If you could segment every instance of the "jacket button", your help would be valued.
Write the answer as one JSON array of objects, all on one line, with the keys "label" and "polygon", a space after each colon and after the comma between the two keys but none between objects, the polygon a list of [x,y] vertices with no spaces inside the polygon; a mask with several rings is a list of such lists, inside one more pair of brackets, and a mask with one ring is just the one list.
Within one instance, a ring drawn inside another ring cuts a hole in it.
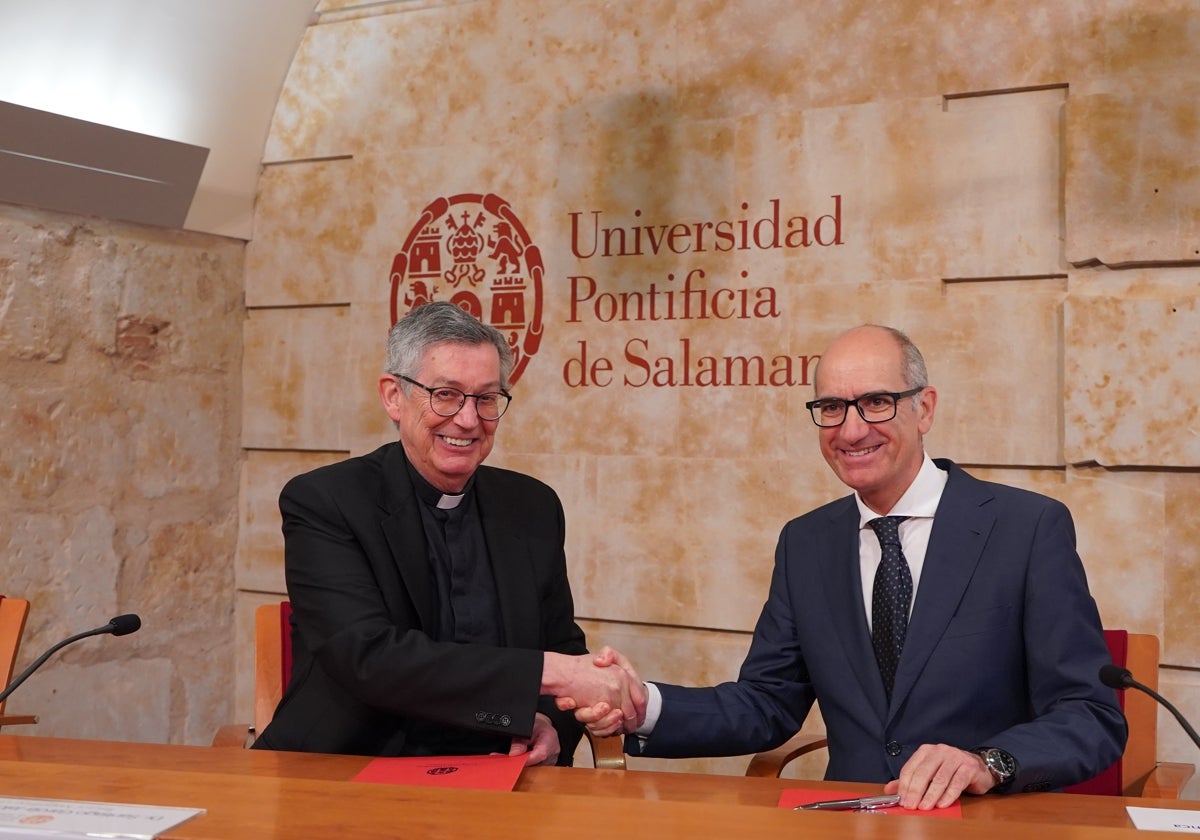
[{"label": "jacket button", "polygon": [[510,716],[505,714],[501,716],[499,722],[501,726],[505,727],[509,727],[511,724],[511,720]]},{"label": "jacket button", "polygon": [[888,755],[894,757],[900,755],[902,751],[902,747],[898,742],[893,740],[888,742],[885,746]]},{"label": "jacket button", "polygon": [[476,711],[475,717],[477,722],[484,722],[485,718],[485,713],[481,711]]}]

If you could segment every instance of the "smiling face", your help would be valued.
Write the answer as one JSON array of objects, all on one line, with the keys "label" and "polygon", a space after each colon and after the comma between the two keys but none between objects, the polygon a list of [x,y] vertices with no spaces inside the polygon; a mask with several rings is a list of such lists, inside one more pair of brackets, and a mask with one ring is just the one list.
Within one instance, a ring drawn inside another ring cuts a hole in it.
[{"label": "smiling face", "polygon": [[[401,444],[410,463],[433,486],[445,493],[460,493],[474,472],[491,451],[498,420],[481,420],[476,411],[475,400],[468,398],[458,413],[450,417],[440,416],[431,409],[428,391],[412,384],[407,395],[395,377],[384,374],[379,381],[380,395],[388,415],[398,426]],[[494,345],[441,342],[430,346],[423,356],[419,369],[411,377],[429,387],[449,386],[467,393],[478,394],[499,391],[501,387],[499,355]]]},{"label": "smiling face", "polygon": [[[845,422],[839,426],[819,429],[820,448],[825,459],[842,482],[857,492],[867,506],[880,515],[887,514],[915,479],[923,460],[923,437],[932,426],[936,401],[936,390],[927,386],[919,395],[899,400],[895,418],[882,423],[866,423],[855,408],[848,408]],[[816,373],[815,394],[818,399],[828,398],[853,399],[868,393],[905,391],[914,386],[905,380],[903,349],[895,336],[880,327],[866,326],[848,331],[834,341],[821,357]]]}]

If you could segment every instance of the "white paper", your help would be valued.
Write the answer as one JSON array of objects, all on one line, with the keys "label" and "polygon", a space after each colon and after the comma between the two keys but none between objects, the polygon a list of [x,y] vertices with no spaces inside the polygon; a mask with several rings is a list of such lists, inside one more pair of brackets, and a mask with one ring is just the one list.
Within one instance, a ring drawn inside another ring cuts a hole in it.
[{"label": "white paper", "polygon": [[1151,830],[1172,832],[1200,834],[1200,811],[1194,810],[1162,809],[1127,806],[1127,811],[1136,828],[1140,830]]},{"label": "white paper", "polygon": [[161,833],[205,811],[201,809],[65,800],[0,797],[0,838],[28,837],[33,838],[136,838],[140,840],[150,840]]}]

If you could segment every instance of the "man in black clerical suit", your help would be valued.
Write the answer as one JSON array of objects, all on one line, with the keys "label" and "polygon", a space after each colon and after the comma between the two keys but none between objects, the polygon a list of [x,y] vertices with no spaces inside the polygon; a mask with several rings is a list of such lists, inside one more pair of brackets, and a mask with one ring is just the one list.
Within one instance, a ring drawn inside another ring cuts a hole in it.
[{"label": "man in black clerical suit", "polygon": [[645,703],[645,689],[629,669],[596,667],[586,652],[584,634],[575,623],[565,561],[563,508],[552,488],[526,475],[481,465],[491,450],[499,421],[508,406],[513,355],[501,334],[452,304],[437,301],[416,308],[394,325],[388,337],[387,368],[377,384],[384,408],[399,430],[399,443],[292,478],[281,493],[287,590],[292,606],[293,671],[275,715],[254,746],[267,749],[390,756],[507,753],[527,753],[527,763],[569,764],[582,730],[570,715],[555,708],[555,695],[619,706],[632,721]]}]

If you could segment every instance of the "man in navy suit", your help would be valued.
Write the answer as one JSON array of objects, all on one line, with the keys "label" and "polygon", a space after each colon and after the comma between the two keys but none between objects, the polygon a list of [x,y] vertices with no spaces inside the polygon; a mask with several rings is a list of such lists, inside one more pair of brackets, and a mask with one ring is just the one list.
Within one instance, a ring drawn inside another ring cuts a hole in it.
[{"label": "man in navy suit", "polygon": [[553,696],[568,694],[623,708],[631,718],[644,704],[644,688],[632,673],[594,665],[575,620],[564,554],[565,525],[562,506],[552,488],[526,475],[483,466],[508,403],[513,356],[501,333],[448,302],[420,305],[394,325],[388,337],[387,368],[377,384],[384,409],[399,430],[399,442],[291,479],[281,493],[287,587],[293,610],[293,669],[283,698],[255,748],[368,755],[525,754],[527,763],[569,763],[582,731],[576,721],[556,708]]},{"label": "man in navy suit", "polygon": [[[922,439],[932,426],[937,399],[920,353],[905,334],[889,328],[864,325],[838,337],[820,359],[810,408],[826,462],[855,493],[790,521],[780,535],[770,590],[737,681],[700,689],[652,683],[646,719],[625,742],[630,754],[661,757],[745,754],[775,747],[799,730],[815,699],[819,704],[828,735],[828,779],[886,783],[885,792],[898,793],[905,808],[946,807],[962,794],[1055,789],[1088,779],[1106,769],[1123,751],[1127,730],[1114,693],[1097,682],[1098,668],[1110,661],[1098,613],[1076,551],[1073,521],[1065,505],[1038,494],[973,478],[949,461],[928,458]],[[599,704],[576,713],[598,733],[632,730]],[[871,520],[898,516],[899,545],[886,549]],[[876,568],[888,566],[888,582],[876,581]],[[602,661],[628,665],[624,657],[609,654]]]}]

